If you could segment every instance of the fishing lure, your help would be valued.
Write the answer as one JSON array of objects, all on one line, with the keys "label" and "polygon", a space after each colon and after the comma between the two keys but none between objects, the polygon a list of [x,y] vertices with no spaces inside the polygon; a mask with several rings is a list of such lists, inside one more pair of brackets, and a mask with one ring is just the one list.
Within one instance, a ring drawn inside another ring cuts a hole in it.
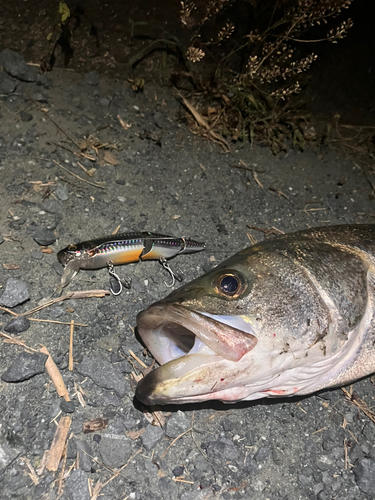
[{"label": "fishing lure", "polygon": [[121,294],[122,285],[130,289],[130,281],[121,279],[115,272],[113,266],[146,260],[158,260],[170,274],[172,278],[172,284],[166,286],[173,286],[175,280],[182,281],[181,277],[172,271],[166,261],[180,254],[196,253],[205,249],[205,244],[190,239],[180,238],[149,232],[134,232],[111,236],[79,243],[75,245],[70,245],[57,253],[57,257],[60,263],[64,265],[64,270],[62,275],[60,288],[64,287],[73,279],[80,269],[96,269],[107,267],[110,275],[118,281],[119,291],[111,290],[114,295]]}]

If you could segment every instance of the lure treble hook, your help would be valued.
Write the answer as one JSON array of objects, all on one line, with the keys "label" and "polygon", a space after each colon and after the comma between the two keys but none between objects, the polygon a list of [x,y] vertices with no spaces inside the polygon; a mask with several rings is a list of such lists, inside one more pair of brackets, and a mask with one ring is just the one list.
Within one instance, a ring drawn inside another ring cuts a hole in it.
[{"label": "lure treble hook", "polygon": [[119,290],[116,292],[113,288],[111,284],[110,285],[110,292],[115,296],[116,296],[120,295],[123,289],[123,286],[128,289],[132,288],[131,287],[131,280],[125,279],[121,279],[114,270],[114,265],[112,261],[109,261],[107,264],[109,275],[114,278],[117,282],[119,286]]},{"label": "lure treble hook", "polygon": [[164,258],[160,258],[159,261],[165,270],[171,275],[172,279],[172,282],[169,286],[164,280],[165,285],[168,287],[173,287],[175,283],[176,279],[178,282],[182,282],[183,278],[182,276],[174,272],[170,267],[166,259]]}]

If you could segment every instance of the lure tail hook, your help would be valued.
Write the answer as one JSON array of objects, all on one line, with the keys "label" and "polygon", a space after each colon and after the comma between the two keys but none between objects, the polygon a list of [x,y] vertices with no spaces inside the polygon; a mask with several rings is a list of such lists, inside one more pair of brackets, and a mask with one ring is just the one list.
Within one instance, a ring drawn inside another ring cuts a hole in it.
[{"label": "lure tail hook", "polygon": [[167,284],[164,280],[164,282],[167,287],[173,287],[176,281],[181,282],[182,282],[183,278],[180,274],[174,272],[170,267],[166,259],[164,258],[160,258],[159,261],[165,270],[170,274],[172,279],[172,283],[171,284]]},{"label": "lure tail hook", "polygon": [[109,275],[117,281],[119,288],[118,292],[114,290],[111,284],[110,285],[110,291],[114,296],[118,296],[122,293],[123,287],[130,289],[131,287],[131,280],[125,279],[121,279],[114,270],[114,265],[112,261],[109,261],[107,265],[108,269]]}]

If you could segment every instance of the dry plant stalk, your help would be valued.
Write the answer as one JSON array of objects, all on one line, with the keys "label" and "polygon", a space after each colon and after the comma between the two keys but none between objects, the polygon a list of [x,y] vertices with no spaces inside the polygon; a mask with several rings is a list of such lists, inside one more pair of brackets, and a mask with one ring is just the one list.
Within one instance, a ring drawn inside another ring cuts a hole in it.
[{"label": "dry plant stalk", "polygon": [[[251,141],[254,137],[270,145],[274,154],[285,149],[285,139],[291,139],[294,146],[303,149],[306,141],[315,140],[309,137],[305,126],[306,118],[294,116],[285,105],[291,95],[298,93],[305,83],[301,75],[309,70],[318,56],[310,49],[311,44],[324,41],[334,43],[344,38],[353,24],[352,19],[338,20],[338,16],[351,5],[352,0],[262,0],[249,0],[245,10],[242,4],[243,17],[230,14],[236,11],[237,0],[189,0],[181,2],[180,18],[183,25],[190,30],[191,42],[186,51],[187,60],[194,64],[199,63],[211,53],[211,59],[219,61],[214,77],[210,73],[209,80],[198,88],[219,102],[216,127],[208,120],[211,131],[237,140],[248,135]],[[317,27],[321,27],[318,36],[314,36]],[[336,26],[328,28],[328,24],[336,22]],[[202,75],[198,73],[197,83],[202,79]],[[248,33],[243,36],[242,32],[247,29]],[[322,30],[327,24],[327,31]]]}]

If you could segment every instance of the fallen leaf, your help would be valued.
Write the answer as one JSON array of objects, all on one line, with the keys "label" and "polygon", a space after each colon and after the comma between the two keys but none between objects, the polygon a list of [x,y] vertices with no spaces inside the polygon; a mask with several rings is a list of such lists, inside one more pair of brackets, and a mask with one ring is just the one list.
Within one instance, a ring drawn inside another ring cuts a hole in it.
[{"label": "fallen leaf", "polygon": [[3,263],[3,267],[8,270],[14,270],[19,269],[19,265],[10,263]]},{"label": "fallen leaf", "polygon": [[110,151],[105,151],[104,154],[104,161],[109,164],[115,166],[119,164],[119,162]]}]

